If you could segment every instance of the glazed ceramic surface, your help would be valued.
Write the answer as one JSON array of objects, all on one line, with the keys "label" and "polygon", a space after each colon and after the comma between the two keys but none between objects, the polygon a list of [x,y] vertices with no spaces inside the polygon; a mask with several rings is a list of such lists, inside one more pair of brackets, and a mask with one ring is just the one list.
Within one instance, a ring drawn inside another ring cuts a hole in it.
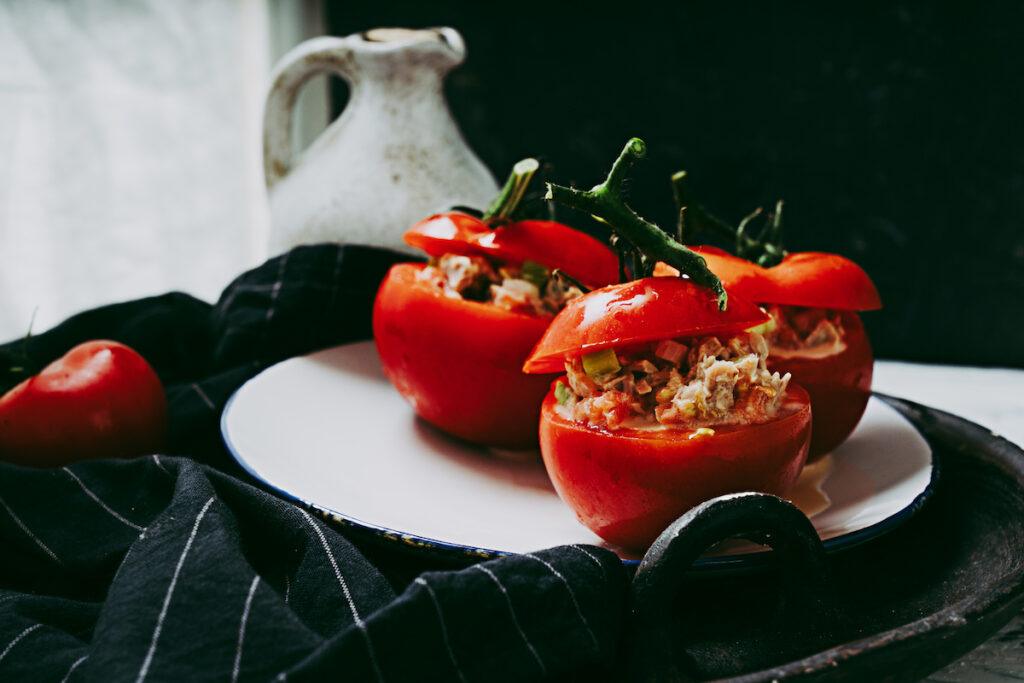
[{"label": "glazed ceramic surface", "polygon": [[[482,556],[527,551],[569,543],[603,544],[601,540],[578,522],[552,489],[537,452],[493,452],[458,442],[420,421],[382,375],[373,342],[360,342],[281,362],[244,385],[229,403],[221,423],[225,440],[239,462],[251,473],[285,495],[359,526],[417,547]],[[926,442],[904,418],[877,399],[872,399],[865,418],[851,439],[822,462],[807,468],[792,498],[810,516],[821,538],[833,546],[854,543],[881,531],[920,502],[933,477],[931,452]],[[733,545],[723,552],[732,554],[754,549]]]},{"label": "glazed ceramic surface", "polygon": [[[301,44],[283,57],[272,75],[264,115],[264,166],[271,210],[270,253],[277,254],[297,245],[328,241],[372,245],[410,252],[400,237],[416,220],[458,204],[485,209],[498,190],[493,177],[465,143],[447,107],[442,86],[446,74],[465,59],[465,46],[458,32],[450,28],[420,30],[378,29],[342,38],[320,37]],[[290,120],[298,91],[313,75],[326,72],[336,74],[348,83],[351,95],[344,111],[299,158],[294,157]]]}]

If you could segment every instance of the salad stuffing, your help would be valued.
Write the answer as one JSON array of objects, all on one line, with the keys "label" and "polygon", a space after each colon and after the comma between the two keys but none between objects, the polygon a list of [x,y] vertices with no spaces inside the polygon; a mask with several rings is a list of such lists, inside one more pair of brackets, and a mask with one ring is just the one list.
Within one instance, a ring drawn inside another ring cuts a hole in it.
[{"label": "salad stuffing", "polygon": [[561,416],[607,429],[671,427],[688,429],[709,428],[720,425],[764,422],[776,416],[791,376],[767,370],[768,344],[764,336],[755,332],[722,340],[714,336],[692,339],[664,340],[630,352],[601,351],[573,358],[565,363],[567,381],[555,389]]}]

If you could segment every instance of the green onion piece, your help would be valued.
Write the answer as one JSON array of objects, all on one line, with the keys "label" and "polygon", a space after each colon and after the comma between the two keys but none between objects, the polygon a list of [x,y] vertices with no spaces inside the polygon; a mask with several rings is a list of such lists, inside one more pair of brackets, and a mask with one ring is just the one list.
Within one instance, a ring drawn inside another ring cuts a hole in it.
[{"label": "green onion piece", "polygon": [[775,319],[773,317],[761,324],[746,329],[746,331],[750,333],[766,334],[775,330],[777,326]]},{"label": "green onion piece", "polygon": [[527,260],[522,263],[521,272],[521,278],[533,284],[542,290],[550,276],[549,270],[539,263]]},{"label": "green onion piece", "polygon": [[619,371],[621,367],[613,349],[607,349],[583,355],[582,360],[583,369],[587,375],[593,379],[602,376],[608,375]]},{"label": "green onion piece", "polygon": [[554,393],[557,401],[559,405],[564,405],[569,401],[572,396],[572,393],[566,385],[560,381],[558,381],[555,386]]}]

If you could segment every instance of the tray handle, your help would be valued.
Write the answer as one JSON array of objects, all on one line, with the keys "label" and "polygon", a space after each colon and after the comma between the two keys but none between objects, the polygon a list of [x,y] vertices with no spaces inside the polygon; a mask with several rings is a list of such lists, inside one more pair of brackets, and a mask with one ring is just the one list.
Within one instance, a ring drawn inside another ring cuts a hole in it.
[{"label": "tray handle", "polygon": [[791,503],[773,495],[758,493],[742,493],[722,496],[695,506],[669,526],[650,547],[640,564],[632,583],[631,630],[627,662],[631,674],[644,681],[689,681],[675,654],[678,644],[673,642],[673,621],[679,617],[672,609],[683,586],[682,575],[712,545],[729,538],[740,538],[771,547],[779,563],[782,580],[780,610],[799,610],[807,619],[808,627],[822,635],[834,627],[836,614],[828,589],[828,568],[824,549],[816,531],[807,517]]}]

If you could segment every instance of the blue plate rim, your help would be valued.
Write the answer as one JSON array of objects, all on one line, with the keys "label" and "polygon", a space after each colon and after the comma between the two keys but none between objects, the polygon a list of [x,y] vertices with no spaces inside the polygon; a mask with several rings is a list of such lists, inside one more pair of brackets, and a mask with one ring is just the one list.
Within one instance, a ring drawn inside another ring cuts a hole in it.
[{"label": "blue plate rim", "polygon": [[[238,395],[253,381],[266,371],[291,359],[286,359],[261,371],[238,387],[225,403],[219,422],[221,437],[230,455],[252,478],[281,497],[346,526],[354,528],[391,543],[399,543],[409,548],[450,556],[458,556],[484,560],[517,554],[507,551],[462,545],[412,534],[367,522],[323,505],[306,500],[287,491],[260,476],[244,458],[231,440],[227,425],[227,417]],[[920,510],[932,495],[939,477],[940,466],[929,441],[931,472],[928,484],[907,506],[875,524],[822,541],[823,548],[829,553],[845,550],[882,536],[900,525]],[[772,555],[770,549],[756,552],[699,558],[691,567],[695,570],[714,571],[755,568],[771,560]],[[635,568],[640,564],[640,559],[620,558],[625,566]],[[923,438],[927,439],[909,419],[896,411],[900,418],[908,422]],[[872,392],[872,397],[880,399],[891,409],[896,410],[879,394]]]}]

